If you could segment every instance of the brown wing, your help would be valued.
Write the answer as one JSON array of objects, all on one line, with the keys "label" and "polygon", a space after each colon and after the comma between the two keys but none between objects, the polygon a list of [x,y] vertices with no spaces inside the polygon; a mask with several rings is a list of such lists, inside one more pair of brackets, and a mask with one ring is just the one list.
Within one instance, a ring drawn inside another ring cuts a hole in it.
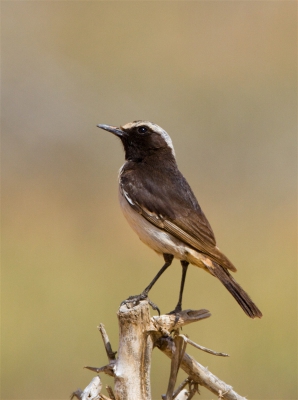
[{"label": "brown wing", "polygon": [[166,231],[195,249],[207,255],[214,261],[226,268],[236,272],[234,265],[220,251],[216,246],[216,241],[211,227],[188,184],[185,179],[178,170],[175,177],[175,184],[165,174],[154,176],[155,183],[151,175],[146,179],[147,174],[142,174],[142,179],[139,179],[138,174],[134,171],[128,170],[123,173],[121,177],[120,184],[124,194],[130,206],[147,220],[156,226]]}]

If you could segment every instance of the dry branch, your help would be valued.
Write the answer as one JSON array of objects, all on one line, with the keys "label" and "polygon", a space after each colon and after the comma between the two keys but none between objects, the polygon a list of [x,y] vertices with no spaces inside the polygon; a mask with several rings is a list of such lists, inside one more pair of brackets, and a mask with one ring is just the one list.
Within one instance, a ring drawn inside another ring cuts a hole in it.
[{"label": "dry branch", "polygon": [[[233,390],[232,386],[228,385],[213,374],[206,368],[200,364],[192,357],[186,353],[185,353],[181,363],[181,367],[193,380],[206,388],[216,395],[223,394],[223,399],[230,400],[245,400],[245,398],[239,395]],[[168,337],[169,338],[160,338],[156,344],[159,349],[171,359],[175,349],[175,347],[172,338]]]},{"label": "dry branch", "polygon": [[97,400],[101,399],[99,394],[102,388],[102,384],[100,379],[99,376],[97,376],[93,378],[89,384],[83,391],[79,389],[71,394],[71,400],[75,397],[80,400]]},{"label": "dry branch", "polygon": [[[118,312],[119,332],[119,344],[118,355],[113,351],[103,324],[98,327],[103,340],[109,363],[103,367],[85,367],[97,373],[104,372],[114,377],[115,381],[114,392],[111,387],[107,388],[110,400],[151,400],[150,378],[151,354],[154,347],[158,348],[171,359],[171,369],[167,393],[163,398],[167,400],[178,399],[190,400],[198,390],[198,385],[202,385],[221,399],[230,400],[246,400],[236,393],[233,388],[218,378],[185,352],[187,343],[215,355],[228,356],[224,353],[219,353],[196,344],[186,336],[180,334],[181,327],[207,318],[211,315],[208,310],[184,310],[178,315],[166,315],[150,317],[148,301],[144,300],[137,305],[127,304],[121,305]],[[83,394],[90,393],[90,388],[96,381],[98,392],[94,400],[108,398],[100,393],[101,387],[101,382],[95,379],[100,377],[95,377],[84,391],[79,390],[73,393],[73,397],[83,400]],[[188,378],[174,391],[179,367],[187,373]],[[188,390],[184,387],[188,386]]]},{"label": "dry branch", "polygon": [[186,342],[190,344],[196,348],[200,350],[216,356],[228,357],[229,355],[225,353],[219,352],[217,352],[213,350],[207,348],[203,346],[199,345],[188,338],[187,336],[180,334],[179,336],[183,338],[185,341]]}]

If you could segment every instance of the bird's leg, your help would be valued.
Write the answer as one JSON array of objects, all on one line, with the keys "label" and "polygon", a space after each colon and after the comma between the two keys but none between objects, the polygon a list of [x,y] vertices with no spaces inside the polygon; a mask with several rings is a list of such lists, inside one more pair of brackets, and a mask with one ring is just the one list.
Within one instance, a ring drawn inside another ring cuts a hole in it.
[{"label": "bird's leg", "polygon": [[149,292],[153,286],[166,269],[170,266],[174,257],[173,255],[169,254],[163,254],[163,255],[165,262],[164,266],[163,266],[151,282],[144,290],[142,293],[143,294],[147,296]]},{"label": "bird's leg", "polygon": [[132,302],[136,304],[140,301],[146,299],[148,299],[149,304],[150,304],[153,309],[158,311],[160,315],[160,311],[158,307],[152,302],[148,298],[148,293],[159,278],[171,264],[174,257],[173,255],[164,253],[163,255],[165,262],[163,266],[151,282],[143,291],[140,295],[131,296],[126,300],[121,303],[121,305],[126,304]]},{"label": "bird's leg", "polygon": [[174,310],[169,313],[170,314],[176,314],[182,311],[182,299],[185,281],[187,271],[189,263],[190,262],[184,261],[186,260],[181,260],[182,271],[182,275],[180,287],[179,298],[178,302]]}]

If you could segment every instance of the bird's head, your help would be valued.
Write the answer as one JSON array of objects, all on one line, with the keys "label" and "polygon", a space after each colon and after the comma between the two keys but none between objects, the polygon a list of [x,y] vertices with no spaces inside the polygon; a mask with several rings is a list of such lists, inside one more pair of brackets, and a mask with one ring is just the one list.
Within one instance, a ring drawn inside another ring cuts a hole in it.
[{"label": "bird's head", "polygon": [[135,122],[128,123],[120,127],[120,128],[108,125],[96,125],[100,128],[112,133],[120,138],[124,147],[126,160],[140,161],[149,156],[158,154],[175,159],[175,154],[171,138],[161,127],[153,123],[146,121],[133,121]]}]

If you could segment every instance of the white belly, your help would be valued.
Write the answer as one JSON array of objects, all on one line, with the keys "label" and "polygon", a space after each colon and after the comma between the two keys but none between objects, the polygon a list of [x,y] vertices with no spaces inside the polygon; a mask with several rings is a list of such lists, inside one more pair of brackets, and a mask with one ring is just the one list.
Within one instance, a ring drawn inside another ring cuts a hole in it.
[{"label": "white belly", "polygon": [[177,238],[153,225],[131,207],[119,189],[119,199],[121,208],[124,215],[132,229],[137,233],[141,241],[160,254],[171,254],[176,258],[182,260],[186,260],[192,263],[196,260],[196,265],[200,264],[201,255],[196,251],[188,246]]},{"label": "white belly", "polygon": [[209,268],[212,267],[212,262],[208,256],[194,249],[172,235],[155,226],[134,210],[129,204],[120,189],[119,192],[119,199],[121,208],[124,215],[132,229],[136,232],[142,242],[149,246],[152,249],[159,254],[171,254],[176,258],[180,260],[184,260],[209,272]]}]

